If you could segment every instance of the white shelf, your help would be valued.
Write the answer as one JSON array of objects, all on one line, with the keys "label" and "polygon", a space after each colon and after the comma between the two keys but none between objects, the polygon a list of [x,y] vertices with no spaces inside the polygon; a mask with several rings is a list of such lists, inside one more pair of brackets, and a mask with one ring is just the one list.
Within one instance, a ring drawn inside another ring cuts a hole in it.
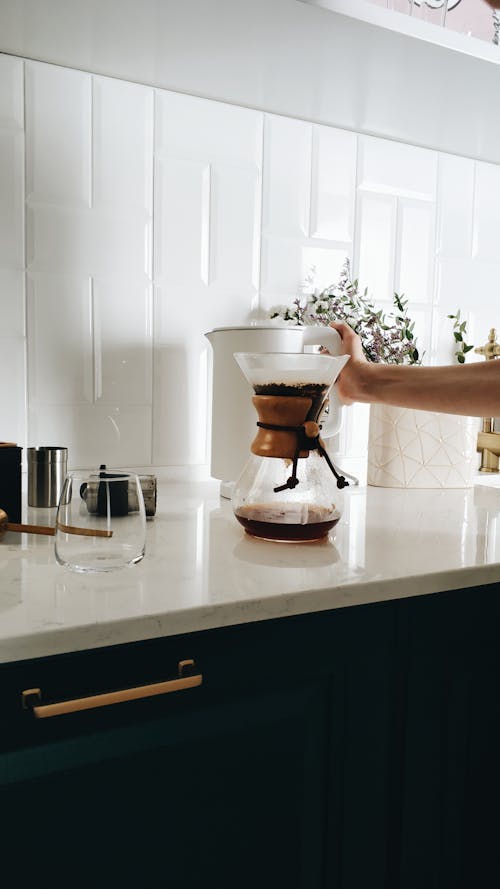
[{"label": "white shelf", "polygon": [[412,37],[500,65],[500,47],[484,40],[455,31],[449,28],[418,20],[401,12],[385,9],[364,0],[297,0],[308,5],[321,7],[336,13]]}]

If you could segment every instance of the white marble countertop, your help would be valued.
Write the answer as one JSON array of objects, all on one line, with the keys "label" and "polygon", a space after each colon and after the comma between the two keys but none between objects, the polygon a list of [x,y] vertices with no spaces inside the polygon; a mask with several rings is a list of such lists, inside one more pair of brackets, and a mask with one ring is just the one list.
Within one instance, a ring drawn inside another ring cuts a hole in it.
[{"label": "white marble countertop", "polygon": [[229,501],[219,498],[219,483],[212,480],[159,483],[157,515],[147,523],[147,556],[136,566],[108,574],[88,575],[75,573],[55,563],[52,538],[6,533],[0,543],[0,663],[298,614],[424,594],[500,581],[500,478],[483,477],[473,489],[439,490],[397,490],[360,486],[346,489],[343,517],[327,542],[303,544],[276,543],[249,538],[234,518]]}]

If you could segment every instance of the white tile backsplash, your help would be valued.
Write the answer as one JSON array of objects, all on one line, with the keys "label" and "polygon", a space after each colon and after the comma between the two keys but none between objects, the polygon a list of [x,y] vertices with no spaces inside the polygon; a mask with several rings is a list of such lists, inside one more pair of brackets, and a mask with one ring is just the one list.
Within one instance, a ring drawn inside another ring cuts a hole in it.
[{"label": "white tile backsplash", "polygon": [[361,136],[360,141],[360,157],[358,183],[360,188],[425,200],[434,201],[435,197],[437,168],[437,153],[432,151],[401,143],[371,137]]},{"label": "white tile backsplash", "polygon": [[22,131],[15,128],[0,128],[0,268],[12,267],[21,270],[24,264],[24,148]]},{"label": "white tile backsplash", "polygon": [[[68,446],[72,466],[100,463],[137,466],[194,465],[208,462],[210,349],[204,333],[214,327],[245,324],[278,303],[291,303],[313,268],[318,288],[335,282],[346,256],[373,299],[389,312],[394,290],[408,297],[425,363],[453,360],[452,324],[445,315],[460,308],[469,328],[468,340],[482,345],[491,326],[499,325],[496,288],[500,273],[497,233],[500,228],[500,166],[321,125],[61,67],[0,55],[0,334],[2,350],[0,438],[16,440],[22,445],[58,444]],[[349,410],[336,446],[339,455],[363,456],[366,449],[367,408],[359,405]]]},{"label": "white tile backsplash", "polygon": [[183,95],[163,90],[156,90],[155,149],[159,154],[164,153],[175,157],[196,159],[216,163],[237,163],[241,165],[260,165],[262,142],[262,114],[249,109],[187,95]]},{"label": "white tile backsplash", "polygon": [[357,139],[355,134],[346,132],[323,126],[313,125],[312,131],[311,203],[310,214],[310,237],[349,243],[353,240],[356,182]]},{"label": "white tile backsplash", "polygon": [[0,337],[25,337],[25,310],[24,287],[24,274],[22,270],[0,268],[0,304],[1,308],[0,325]]},{"label": "white tile backsplash", "polygon": [[439,169],[437,198],[438,202],[438,227],[436,251],[441,258],[472,258],[472,235],[474,211],[475,163],[468,159],[439,153]]},{"label": "white tile backsplash", "polygon": [[152,295],[152,285],[148,283],[137,283],[126,278],[103,278],[93,277],[92,284],[94,320],[94,357],[96,365],[96,383],[95,390],[96,400],[113,405],[152,405],[152,318],[153,314]]},{"label": "white tile backsplash", "polygon": [[233,291],[237,288],[258,288],[258,271],[255,266],[254,257],[254,247],[260,236],[260,219],[255,210],[260,201],[260,177],[257,169],[247,169],[234,166],[213,164],[211,168],[210,187],[210,208],[208,224],[209,232],[208,257],[209,261],[207,278],[210,286]]},{"label": "white tile backsplash", "polygon": [[475,195],[473,221],[472,252],[474,258],[491,263],[499,260],[500,205],[499,197],[500,191],[500,167],[482,162],[475,162],[476,171],[475,182]]},{"label": "white tile backsplash", "polygon": [[146,406],[130,405],[125,406],[64,404],[66,405],[45,405],[42,411],[31,405],[28,410],[28,421],[31,441],[42,442],[47,445],[62,445],[68,448],[68,468],[92,468],[104,463],[109,467],[129,467],[149,465],[151,450],[151,408]]},{"label": "white tile backsplash", "polygon": [[263,209],[263,234],[308,238],[310,233],[312,135],[312,125],[305,122],[266,114],[264,125]]},{"label": "white tile backsplash", "polygon": [[394,282],[397,212],[397,197],[383,193],[359,192],[358,215],[357,272],[361,288],[368,287],[371,296],[376,302],[392,297]]},{"label": "white tile backsplash", "polygon": [[152,215],[153,189],[153,145],[154,91],[150,88],[101,77],[94,77],[92,88],[92,106],[93,186],[92,205],[97,208],[111,207],[116,211],[144,213],[148,218]]},{"label": "white tile backsplash", "polygon": [[0,341],[2,369],[0,376],[1,433],[0,440],[13,442],[24,443],[26,439],[26,358],[25,354],[26,342],[24,337],[1,337]]},{"label": "white tile backsplash", "polygon": [[0,127],[17,127],[22,129],[24,124],[24,106],[23,73],[24,63],[22,59],[0,54]]},{"label": "white tile backsplash", "polygon": [[94,402],[94,375],[92,282],[88,276],[50,275],[29,273],[27,280],[27,312],[28,374],[29,400],[34,410],[42,413],[47,405],[75,405]]},{"label": "white tile backsplash", "polygon": [[91,135],[92,98],[91,94],[92,78],[89,74],[59,67],[27,61],[25,73],[26,109],[26,196],[28,201],[75,207],[88,207],[91,202],[92,150]]},{"label": "white tile backsplash", "polygon": [[432,303],[433,297],[434,254],[435,234],[435,204],[401,198],[398,204],[398,238],[396,246],[396,263],[395,290],[409,300],[410,305],[417,303]]},{"label": "white tile backsplash", "polygon": [[27,267],[34,272],[91,274],[129,276],[136,279],[150,278],[151,270],[150,242],[151,238],[151,222],[141,214],[123,214],[116,210],[78,209],[38,204],[27,208]]},{"label": "white tile backsplash", "polygon": [[210,226],[211,174],[210,164],[198,160],[164,157],[158,157],[155,166],[155,208],[154,253],[155,277],[171,284],[184,284],[191,287],[209,283],[210,271]]}]

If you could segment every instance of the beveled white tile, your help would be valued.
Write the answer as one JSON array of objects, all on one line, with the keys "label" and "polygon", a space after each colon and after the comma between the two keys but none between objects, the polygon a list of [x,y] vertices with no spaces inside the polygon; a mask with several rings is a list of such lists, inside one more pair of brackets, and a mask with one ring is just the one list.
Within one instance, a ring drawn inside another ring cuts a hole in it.
[{"label": "beveled white tile", "polygon": [[260,178],[256,170],[230,166],[214,165],[168,158],[158,160],[155,193],[155,275],[157,279],[164,278],[170,285],[230,287],[234,289],[256,288],[258,277],[258,253],[260,222]]},{"label": "beveled white tile", "polygon": [[28,208],[27,217],[27,267],[36,272],[131,276],[138,281],[143,276],[149,277],[151,257],[150,245],[151,233],[151,223],[141,214],[128,215],[94,210],[81,210],[58,207],[37,206]]},{"label": "beveled white tile", "polygon": [[[490,328],[498,326],[498,314],[496,304],[491,297],[491,280],[498,280],[500,273],[500,263],[484,263],[467,259],[459,260],[440,260],[438,264],[438,293],[439,301],[435,310],[439,313],[435,318],[433,345],[433,359],[435,363],[443,363],[455,351],[452,335],[452,322],[447,318],[447,314],[456,314],[457,310],[461,311],[462,319],[467,322],[466,341],[477,346],[482,345],[487,341]],[[467,362],[479,360],[480,357],[471,352],[467,356]]]},{"label": "beveled white tile", "polygon": [[474,205],[474,161],[470,159],[440,154],[438,170],[438,228],[436,249],[443,258],[449,258],[470,257],[472,249],[472,229]]},{"label": "beveled white tile", "polygon": [[30,275],[27,282],[28,384],[28,394],[30,405],[40,403],[44,405],[73,404],[93,401],[94,395],[93,316],[91,283],[88,278],[71,276]]},{"label": "beveled white tile", "polygon": [[[154,364],[153,453],[153,463],[157,465],[190,465],[207,462],[208,352],[210,347],[204,333],[220,323],[210,323],[196,312],[196,304],[190,303],[189,317],[182,309],[182,294],[168,292],[158,287],[155,294],[156,317]],[[178,307],[177,313],[171,312],[174,306]]]},{"label": "beveled white tile", "polygon": [[27,200],[70,205],[89,206],[91,199],[91,75],[66,68],[35,62],[26,62],[26,163],[27,177],[26,188]]},{"label": "beveled white tile", "polygon": [[24,287],[24,272],[0,268],[0,336],[21,337],[25,335]]},{"label": "beveled white tile", "polygon": [[224,288],[258,287],[258,264],[256,260],[256,253],[260,232],[260,177],[255,170],[226,165],[213,165],[210,189],[211,193],[209,229],[209,265],[207,277],[208,283]]},{"label": "beveled white tile", "polygon": [[312,125],[304,122],[266,114],[264,124],[263,212],[263,233],[278,236],[310,237],[310,227],[311,165]]},{"label": "beveled white tile", "polygon": [[358,186],[363,189],[434,201],[436,193],[437,169],[437,153],[430,150],[388,140],[365,136],[359,136]]},{"label": "beveled white tile", "polygon": [[211,165],[202,161],[171,158],[160,158],[156,160],[155,175],[155,223],[154,274],[156,279],[165,278],[170,284],[181,283],[193,286],[208,285],[210,273],[210,221],[211,199]]},{"label": "beveled white tile", "polygon": [[398,235],[396,265],[395,288],[398,293],[403,293],[410,302],[432,302],[433,294],[434,248],[435,250],[434,222],[435,216],[434,205],[400,198],[398,206]]},{"label": "beveled white tile", "polygon": [[128,276],[139,281],[143,277],[150,279],[152,272],[151,266],[152,262],[152,221],[141,215],[128,215],[117,213],[100,213],[95,210],[87,221],[91,231],[92,257],[93,274],[124,277]]},{"label": "beveled white tile", "polygon": [[156,98],[155,150],[173,157],[219,163],[237,163],[250,166],[260,166],[262,147],[262,114],[256,111],[224,103],[162,90],[157,90]]},{"label": "beveled white tile", "polygon": [[152,285],[135,283],[129,280],[94,278],[92,283],[94,320],[94,356],[96,360],[96,378],[95,391],[96,399],[108,403],[121,405],[132,404],[150,405],[152,401]]},{"label": "beveled white tile", "polygon": [[92,85],[93,105],[92,119],[93,131],[93,204],[98,207],[109,205],[116,209],[135,210],[150,214],[152,210],[153,146],[153,119],[154,91],[150,88],[109,78],[94,77]]},{"label": "beveled white tile", "polygon": [[339,241],[352,242],[353,236],[356,180],[356,167],[357,135],[328,127],[315,125],[312,129],[312,183],[311,206],[311,237]]},{"label": "beveled white tile", "polygon": [[0,127],[10,127],[23,128],[24,124],[23,69],[23,60],[18,58],[0,53]]},{"label": "beveled white tile", "polygon": [[497,302],[492,296],[492,281],[498,280],[500,275],[500,263],[484,262],[463,258],[450,260],[444,259],[439,261],[438,294],[439,305],[450,307],[478,308],[487,315],[489,311],[493,316],[497,314]]},{"label": "beveled white tile", "polygon": [[24,265],[24,170],[23,135],[21,131],[13,129],[0,129],[0,267],[6,267],[22,269]]},{"label": "beveled white tile", "polygon": [[303,270],[302,251],[304,242],[298,239],[282,237],[263,236],[261,251],[261,291],[264,295],[268,292],[284,294],[283,296],[291,294],[295,295],[304,281]]},{"label": "beveled white tile", "polygon": [[90,405],[43,405],[31,405],[29,412],[29,440],[32,445],[45,445],[55,442],[68,448],[68,468],[94,468],[104,463],[111,467],[123,468],[150,465],[151,461],[151,408],[147,406],[128,405],[122,406],[100,404]]},{"label": "beveled white tile", "polygon": [[500,168],[496,165],[487,163],[475,162],[475,192],[473,224],[472,255],[483,261],[498,261],[499,249],[500,211]]},{"label": "beveled white tile", "polygon": [[288,238],[276,238],[268,237],[263,239],[262,250],[262,266],[261,307],[266,310],[276,305],[276,303],[291,304],[294,299],[303,292],[305,286],[309,289],[323,289],[337,281],[344,262],[349,253],[344,248],[333,248],[329,243],[319,244],[314,241],[309,242]]},{"label": "beveled white tile", "polygon": [[351,259],[352,250],[342,247],[333,247],[325,243],[321,245],[313,241],[310,245],[303,245],[301,251],[301,286],[309,277],[312,279],[314,288],[322,290],[331,285],[337,283],[343,266],[347,258]]},{"label": "beveled white tile", "polygon": [[366,193],[360,193],[358,204],[358,252],[358,271],[356,276],[359,280],[361,290],[368,286],[369,296],[376,301],[391,299],[393,291],[397,199],[389,195]]},{"label": "beveled white tile", "polygon": [[2,374],[0,372],[0,402],[2,406],[1,435],[2,440],[14,442],[24,448],[26,444],[26,374],[25,341],[23,337],[1,337],[0,341]]},{"label": "beveled white tile", "polygon": [[157,348],[155,355],[155,392],[153,438],[153,464],[158,465],[191,465],[202,464],[207,461],[207,351],[187,337],[177,344],[165,344]]}]

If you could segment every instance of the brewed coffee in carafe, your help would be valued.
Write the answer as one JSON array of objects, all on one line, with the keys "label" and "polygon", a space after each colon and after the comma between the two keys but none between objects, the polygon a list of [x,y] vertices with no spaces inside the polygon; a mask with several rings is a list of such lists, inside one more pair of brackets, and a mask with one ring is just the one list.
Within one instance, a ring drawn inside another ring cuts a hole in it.
[{"label": "brewed coffee in carafe", "polygon": [[251,453],[243,470],[233,489],[232,504],[235,516],[248,534],[269,540],[295,542],[318,540],[326,537],[342,515],[342,488],[348,483],[332,464],[321,436],[321,421],[331,388],[348,358],[305,353],[235,353],[235,359],[254,390],[253,403],[257,413],[257,434],[250,446]]}]

